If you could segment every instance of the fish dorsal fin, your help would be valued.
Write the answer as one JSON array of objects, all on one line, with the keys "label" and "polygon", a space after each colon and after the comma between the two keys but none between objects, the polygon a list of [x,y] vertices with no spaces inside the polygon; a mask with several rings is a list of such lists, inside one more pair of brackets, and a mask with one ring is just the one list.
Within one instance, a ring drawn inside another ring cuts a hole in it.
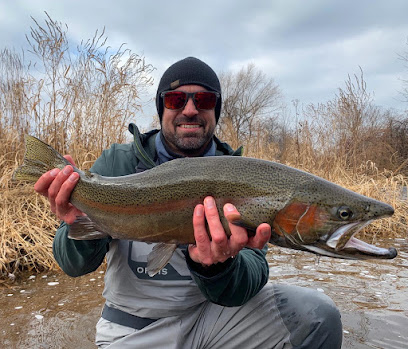
[{"label": "fish dorsal fin", "polygon": [[152,277],[155,275],[168,263],[178,245],[174,244],[159,243],[154,246],[152,250],[147,257],[147,271],[149,276]]},{"label": "fish dorsal fin", "polygon": [[68,238],[75,240],[91,240],[100,239],[110,236],[106,233],[102,232],[100,228],[98,228],[96,224],[86,216],[78,216],[73,224],[69,226]]}]

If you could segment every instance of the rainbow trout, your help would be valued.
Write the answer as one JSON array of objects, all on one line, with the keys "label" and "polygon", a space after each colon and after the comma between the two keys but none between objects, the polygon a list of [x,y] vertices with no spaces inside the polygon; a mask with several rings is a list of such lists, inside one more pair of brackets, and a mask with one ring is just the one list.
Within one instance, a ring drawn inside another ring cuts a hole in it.
[{"label": "rainbow trout", "polygon": [[[192,222],[193,208],[209,195],[215,198],[222,223],[229,236],[230,230],[222,209],[225,203],[234,203],[241,215],[234,218],[234,224],[245,227],[249,234],[254,234],[258,225],[265,222],[272,226],[271,243],[278,246],[307,251],[326,256],[350,259],[361,259],[372,258],[391,259],[397,255],[395,248],[380,248],[356,239],[354,235],[373,220],[391,216],[395,212],[390,205],[361,195],[313,175],[281,164],[252,158],[229,156],[175,159],[142,173],[118,177],[105,177],[73,168],[81,176],[70,198],[71,203],[86,214],[70,226],[69,238],[84,240],[96,239],[108,236],[115,238],[157,243],[148,258],[148,273],[153,275],[166,265],[178,244],[195,244]],[[42,174],[49,170],[66,166],[69,162],[50,146],[34,137],[26,136],[26,150],[24,162],[13,174],[13,180],[37,181]]]}]

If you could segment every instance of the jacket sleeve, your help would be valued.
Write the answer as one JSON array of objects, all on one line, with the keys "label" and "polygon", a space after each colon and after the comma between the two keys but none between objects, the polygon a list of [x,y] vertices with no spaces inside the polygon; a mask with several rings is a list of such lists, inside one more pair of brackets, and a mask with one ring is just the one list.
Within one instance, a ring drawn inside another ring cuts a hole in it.
[{"label": "jacket sleeve", "polygon": [[265,257],[267,252],[267,245],[262,250],[256,249],[245,248],[234,258],[210,267],[205,268],[191,260],[187,251],[186,255],[187,262],[193,278],[204,295],[211,302],[224,306],[239,306],[244,304],[258,293],[268,281],[269,275],[269,266]]},{"label": "jacket sleeve", "polygon": [[95,240],[73,240],[68,238],[69,227],[64,221],[58,229],[53,241],[53,250],[54,258],[65,273],[70,276],[75,277],[87,274],[97,269],[103,261],[109,245],[111,238],[107,238]]},{"label": "jacket sleeve", "polygon": [[[102,263],[109,248],[110,237],[96,240],[73,240],[68,238],[69,226],[64,221],[57,230],[53,242],[53,251],[54,257],[58,264],[65,273],[70,276],[75,277],[87,274],[97,269]],[[108,150],[104,151],[102,155],[95,162],[90,171],[98,174],[107,176],[118,175],[117,173],[112,173],[112,169],[116,160],[115,154],[117,153],[115,144]],[[123,171],[124,169],[119,169]]]}]

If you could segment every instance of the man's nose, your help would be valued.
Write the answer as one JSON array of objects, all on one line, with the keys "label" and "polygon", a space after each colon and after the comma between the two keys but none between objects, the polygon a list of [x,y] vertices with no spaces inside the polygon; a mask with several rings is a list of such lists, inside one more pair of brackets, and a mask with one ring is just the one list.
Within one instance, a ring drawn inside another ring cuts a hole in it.
[{"label": "man's nose", "polygon": [[183,114],[187,116],[193,116],[198,114],[198,111],[194,103],[192,98],[188,98],[188,100],[183,110]]}]

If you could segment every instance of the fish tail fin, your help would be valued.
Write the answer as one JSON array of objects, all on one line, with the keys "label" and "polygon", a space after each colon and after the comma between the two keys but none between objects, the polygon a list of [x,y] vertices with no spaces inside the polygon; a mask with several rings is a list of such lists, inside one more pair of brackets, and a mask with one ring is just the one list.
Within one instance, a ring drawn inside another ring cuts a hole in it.
[{"label": "fish tail fin", "polygon": [[35,137],[26,134],[25,139],[25,145],[26,149],[23,164],[14,171],[12,178],[13,180],[20,181],[36,182],[44,173],[54,168],[59,168],[61,169],[71,163],[67,160],[52,147]]}]

